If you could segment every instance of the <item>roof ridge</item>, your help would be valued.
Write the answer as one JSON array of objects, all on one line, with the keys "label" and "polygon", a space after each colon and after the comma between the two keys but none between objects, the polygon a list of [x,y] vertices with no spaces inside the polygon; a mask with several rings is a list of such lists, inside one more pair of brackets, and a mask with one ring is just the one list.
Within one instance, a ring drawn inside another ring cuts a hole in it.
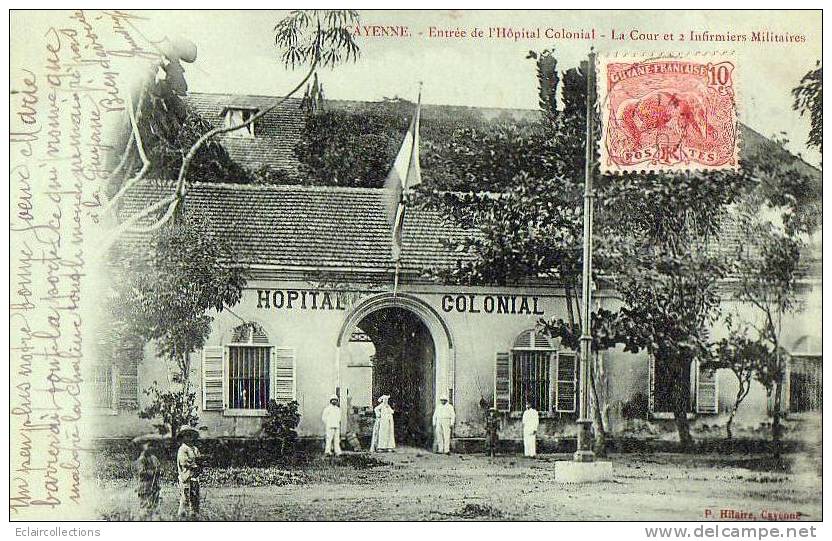
[{"label": "roof ridge", "polygon": [[[319,192],[380,193],[384,191],[384,188],[359,187],[320,185],[286,184],[266,184],[222,182],[189,181],[190,187],[216,187],[224,189],[260,191],[298,191]],[[157,183],[166,186],[173,186],[177,183],[175,179],[144,179],[138,184],[146,184]]]},{"label": "roof ridge", "polygon": [[[423,107],[451,108],[468,110],[509,111],[527,113],[535,113],[540,111],[534,108],[486,106],[422,102]],[[285,96],[277,95],[256,94],[225,92],[213,92],[189,91],[186,97],[195,96],[230,96],[240,98],[268,98],[283,99]],[[362,100],[354,99],[324,98],[324,102],[338,103],[343,104],[377,104],[382,105],[395,103],[397,99]],[[299,101],[303,98],[292,96],[287,99]],[[399,98],[401,102],[416,103],[404,98]]]},{"label": "roof ridge", "polygon": [[302,98],[294,96],[287,97],[284,95],[250,94],[244,93],[222,92],[213,92],[189,91],[185,96],[185,98],[193,96],[231,96],[243,98],[249,97],[252,98],[267,98],[293,100],[300,101]]}]

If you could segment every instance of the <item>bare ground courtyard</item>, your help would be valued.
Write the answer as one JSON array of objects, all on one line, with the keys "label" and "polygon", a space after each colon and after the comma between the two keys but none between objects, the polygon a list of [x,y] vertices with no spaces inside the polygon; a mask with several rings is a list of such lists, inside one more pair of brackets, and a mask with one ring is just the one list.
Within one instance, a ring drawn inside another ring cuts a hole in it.
[{"label": "bare ground courtyard", "polygon": [[[544,455],[534,459],[512,456],[455,455],[443,456],[412,448],[399,449],[395,453],[375,455],[346,454],[336,460],[317,455],[307,464],[289,469],[274,467],[207,471],[203,483],[203,518],[215,520],[545,520],[700,520],[718,517],[723,510],[749,514],[755,519],[781,517],[821,520],[820,444],[805,452],[786,455],[791,472],[755,471],[764,457],[665,453],[612,455],[614,481],[588,485],[567,485],[556,482],[554,468],[556,460],[568,460],[570,455]],[[132,484],[125,479],[100,480],[104,498],[98,512],[106,519],[129,519],[137,504]],[[174,520],[179,497],[171,479],[166,479],[162,494],[160,519]]]}]

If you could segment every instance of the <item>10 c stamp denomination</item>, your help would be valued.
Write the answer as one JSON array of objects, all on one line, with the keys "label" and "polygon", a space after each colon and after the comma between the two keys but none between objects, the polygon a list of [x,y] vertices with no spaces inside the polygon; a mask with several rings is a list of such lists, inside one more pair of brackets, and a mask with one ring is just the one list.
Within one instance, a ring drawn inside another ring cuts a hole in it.
[{"label": "10 c stamp denomination", "polygon": [[599,81],[598,88],[603,129],[600,147],[602,172],[708,170],[737,168],[739,147],[735,89],[736,63],[729,55],[706,55],[650,57],[605,56],[599,57]]}]

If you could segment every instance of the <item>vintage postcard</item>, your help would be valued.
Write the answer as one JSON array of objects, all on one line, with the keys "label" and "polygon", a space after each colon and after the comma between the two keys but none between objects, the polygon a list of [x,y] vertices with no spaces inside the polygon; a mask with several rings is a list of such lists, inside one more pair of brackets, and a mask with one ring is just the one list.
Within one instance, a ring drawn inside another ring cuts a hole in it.
[{"label": "vintage postcard", "polygon": [[10,90],[9,517],[27,524],[19,535],[43,535],[31,521],[718,521],[721,535],[749,520],[756,536],[805,537],[803,521],[822,521],[822,44],[820,11],[644,11],[100,10],[11,11]]}]

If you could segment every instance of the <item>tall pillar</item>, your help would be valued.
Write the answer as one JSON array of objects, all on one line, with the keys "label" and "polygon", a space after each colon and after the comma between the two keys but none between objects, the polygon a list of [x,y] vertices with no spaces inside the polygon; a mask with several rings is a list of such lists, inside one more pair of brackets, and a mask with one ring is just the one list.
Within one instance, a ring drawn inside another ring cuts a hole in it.
[{"label": "tall pillar", "polygon": [[592,462],[594,458],[592,446],[590,409],[591,357],[592,338],[591,334],[592,250],[593,202],[594,198],[593,183],[594,141],[593,127],[594,121],[595,81],[595,54],[591,51],[586,65],[587,83],[586,128],[585,183],[583,225],[582,311],[581,316],[581,347],[580,370],[578,432],[577,450],[574,455],[574,460],[580,462]]}]

